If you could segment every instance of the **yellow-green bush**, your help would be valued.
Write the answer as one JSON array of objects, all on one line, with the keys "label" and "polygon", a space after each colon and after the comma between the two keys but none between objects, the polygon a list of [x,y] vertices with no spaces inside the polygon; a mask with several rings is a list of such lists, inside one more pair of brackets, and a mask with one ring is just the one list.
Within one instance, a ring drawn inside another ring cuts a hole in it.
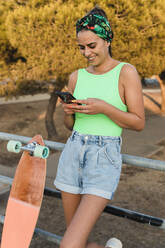
[{"label": "yellow-green bush", "polygon": [[164,30],[165,26],[165,8],[163,2],[160,0],[151,1],[139,0],[134,1],[130,0],[102,0],[98,1],[90,0],[70,0],[66,1],[58,0],[10,0],[9,8],[5,20],[5,35],[13,48],[17,48],[19,53],[26,59],[26,64],[20,61],[14,64],[10,65],[10,77],[22,80],[36,80],[57,78],[57,82],[64,83],[71,72],[76,69],[85,65],[85,61],[81,56],[78,50],[76,42],[75,27],[76,20],[81,17],[97,4],[106,11],[114,33],[114,39],[112,43],[112,52],[115,59],[128,62],[136,66],[142,77],[158,74],[165,68],[165,48],[164,44],[165,34]]}]

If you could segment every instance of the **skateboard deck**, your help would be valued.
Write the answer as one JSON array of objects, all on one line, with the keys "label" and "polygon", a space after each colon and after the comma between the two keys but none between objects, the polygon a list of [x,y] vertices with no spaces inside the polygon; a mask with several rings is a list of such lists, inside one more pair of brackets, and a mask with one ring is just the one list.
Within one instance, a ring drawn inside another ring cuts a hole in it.
[{"label": "skateboard deck", "polygon": [[[15,175],[12,185],[8,201],[5,218],[3,229],[2,236],[1,248],[28,248],[30,245],[39,214],[40,209],[42,201],[46,175],[46,160],[42,158],[31,156],[28,151],[24,151],[18,164]],[[36,142],[42,146],[44,146],[43,138],[39,135],[37,135],[28,143]]]}]

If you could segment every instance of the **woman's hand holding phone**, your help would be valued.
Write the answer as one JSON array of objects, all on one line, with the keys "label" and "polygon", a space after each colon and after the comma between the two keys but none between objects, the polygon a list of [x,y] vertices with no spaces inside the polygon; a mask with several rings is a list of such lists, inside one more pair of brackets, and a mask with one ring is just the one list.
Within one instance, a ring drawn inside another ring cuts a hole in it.
[{"label": "woman's hand holding phone", "polygon": [[76,112],[88,114],[94,114],[103,113],[104,110],[106,106],[105,107],[106,103],[103,100],[95,98],[89,98],[85,100],[78,100],[69,92],[61,92],[57,91],[56,94],[60,97],[63,109],[64,109],[65,114],[69,115],[73,115]]},{"label": "woman's hand holding phone", "polygon": [[57,96],[60,98],[60,101],[64,110],[65,114],[70,115],[74,114],[75,113],[74,108],[75,110],[74,106],[80,104],[78,105],[82,105],[79,103],[75,103],[73,102],[77,99],[69,92],[64,92],[56,91]]},{"label": "woman's hand holding phone", "polygon": [[[88,98],[85,100],[73,100],[73,102],[77,103],[75,104],[68,104],[69,106],[67,107],[73,110],[71,111],[82,113],[91,115],[96,114],[103,113],[107,105],[108,104],[104,101],[100,99],[94,98]],[[78,103],[80,104],[82,105],[78,105]]]},{"label": "woman's hand holding phone", "polygon": [[61,99],[62,106],[64,111],[66,115],[73,115],[75,113],[74,109],[73,109],[69,107],[71,104],[68,104],[64,103]]}]

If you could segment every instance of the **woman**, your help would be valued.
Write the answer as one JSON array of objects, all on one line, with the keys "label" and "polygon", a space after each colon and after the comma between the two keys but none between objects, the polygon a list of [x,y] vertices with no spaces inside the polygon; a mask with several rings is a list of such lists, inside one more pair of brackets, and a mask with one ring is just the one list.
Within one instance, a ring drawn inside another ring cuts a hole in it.
[{"label": "woman", "polygon": [[[113,34],[105,13],[102,9],[96,7],[88,14],[77,22],[76,27],[78,44],[81,52],[88,62],[88,67],[74,72],[70,76],[68,87],[70,92],[73,93],[77,100],[72,104],[62,104],[65,114],[64,122],[67,128],[73,131],[71,136],[68,140],[62,153],[59,162],[57,175],[54,184],[61,192],[67,228],[61,243],[60,248],[100,248],[104,247],[93,243],[87,244],[87,240],[90,232],[106,205],[113,196],[119,181],[121,170],[122,161],[120,152],[122,128],[126,128],[138,131],[142,130],[145,122],[143,100],[140,80],[137,71],[132,65],[119,62],[111,57],[111,43],[113,38]],[[107,243],[105,247],[117,248],[122,246],[121,242],[116,239],[110,239]],[[81,102],[81,105],[76,104]]]}]

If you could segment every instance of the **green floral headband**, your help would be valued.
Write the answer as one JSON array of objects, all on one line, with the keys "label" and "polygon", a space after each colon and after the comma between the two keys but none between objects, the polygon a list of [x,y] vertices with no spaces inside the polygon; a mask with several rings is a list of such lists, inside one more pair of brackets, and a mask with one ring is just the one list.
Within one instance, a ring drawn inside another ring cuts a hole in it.
[{"label": "green floral headband", "polygon": [[76,33],[77,33],[84,29],[87,30],[89,30],[95,33],[101,38],[109,42],[111,42],[113,38],[113,33],[111,29],[111,27],[107,19],[104,17],[100,15],[94,14],[90,14],[78,20],[76,24]]}]

